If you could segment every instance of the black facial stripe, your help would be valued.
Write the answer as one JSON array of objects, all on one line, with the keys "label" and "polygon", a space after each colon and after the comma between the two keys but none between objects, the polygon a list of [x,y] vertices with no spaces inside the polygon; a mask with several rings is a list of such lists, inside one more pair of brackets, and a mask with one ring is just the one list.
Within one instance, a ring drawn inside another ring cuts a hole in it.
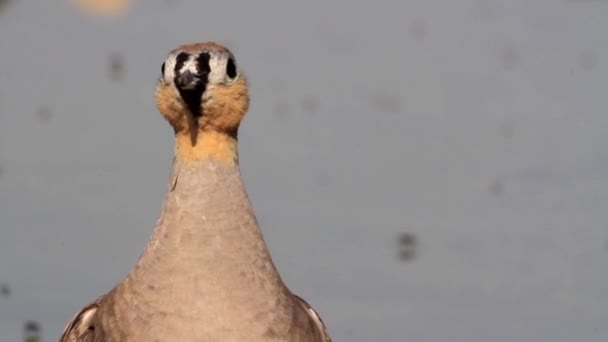
[{"label": "black facial stripe", "polygon": [[[199,82],[194,89],[182,89],[178,87],[180,95],[188,107],[193,116],[198,117],[202,116],[201,108],[202,96],[207,86],[210,69],[209,62],[209,53],[202,53],[196,58],[197,66],[196,75],[199,79]],[[182,52],[176,57],[175,72],[175,78],[179,76],[181,70],[190,57],[189,54]],[[179,84],[175,79],[175,85]]]},{"label": "black facial stripe", "polygon": [[182,95],[191,112],[195,117],[199,117],[203,115],[201,110],[201,106],[202,96],[206,89],[208,83],[208,79],[210,71],[210,64],[209,66],[210,55],[205,52],[200,53],[196,60],[197,62],[198,75],[200,78],[201,83],[194,89]]},{"label": "black facial stripe", "polygon": [[186,53],[182,52],[178,54],[178,55],[176,58],[176,63],[174,69],[174,74],[175,76],[179,75],[180,71],[185,63],[189,58],[189,55]]},{"label": "black facial stripe", "polygon": [[198,70],[201,76],[204,75],[208,75],[211,71],[209,63],[210,57],[209,53],[200,53],[198,57],[197,58],[197,62]]}]

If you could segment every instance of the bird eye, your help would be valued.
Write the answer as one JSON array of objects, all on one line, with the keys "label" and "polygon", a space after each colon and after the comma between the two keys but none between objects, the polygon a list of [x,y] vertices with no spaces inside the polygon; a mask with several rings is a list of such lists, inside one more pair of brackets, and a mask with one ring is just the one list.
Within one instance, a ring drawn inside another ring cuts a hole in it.
[{"label": "bird eye", "polygon": [[237,75],[236,65],[235,64],[232,58],[229,58],[227,62],[226,69],[226,73],[229,78],[234,79]]},{"label": "bird eye", "polygon": [[164,61],[161,67],[161,73],[164,77],[165,67],[165,63]]}]

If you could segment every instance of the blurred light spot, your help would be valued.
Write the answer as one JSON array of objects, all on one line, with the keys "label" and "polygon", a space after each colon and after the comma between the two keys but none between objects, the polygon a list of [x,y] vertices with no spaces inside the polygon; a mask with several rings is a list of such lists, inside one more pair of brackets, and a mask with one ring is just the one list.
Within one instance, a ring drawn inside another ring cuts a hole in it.
[{"label": "blurred light spot", "polygon": [[9,297],[11,294],[11,289],[9,285],[7,284],[0,284],[0,296],[5,297]]},{"label": "blurred light spot", "polygon": [[279,119],[284,119],[288,118],[290,113],[290,109],[289,104],[286,99],[283,98],[278,101],[275,106],[275,116]]},{"label": "blurred light spot", "polygon": [[499,197],[503,194],[504,190],[504,183],[499,180],[492,180],[488,185],[488,192],[494,196]]},{"label": "blurred light spot", "polygon": [[317,185],[324,188],[330,185],[332,181],[330,175],[325,172],[322,172],[317,175],[315,180]]},{"label": "blurred light spot", "polygon": [[416,18],[418,19],[413,19],[410,23],[408,27],[408,31],[411,37],[412,36],[415,40],[419,41],[423,41],[426,38],[427,34],[427,26],[424,20],[420,19]]},{"label": "blurred light spot", "polygon": [[597,65],[598,64],[598,60],[597,56],[594,52],[590,51],[585,51],[580,54],[579,59],[579,64],[582,69],[586,71],[590,71],[594,69]]},{"label": "blurred light spot", "polygon": [[37,110],[36,115],[36,116],[41,123],[46,124],[50,122],[52,120],[53,116],[52,110],[48,107],[42,107]]},{"label": "blurred light spot", "polygon": [[109,75],[112,80],[119,80],[123,79],[125,72],[125,58],[121,53],[115,52],[109,55]]},{"label": "blurred light spot", "polygon": [[99,15],[106,16],[115,16],[120,15],[126,12],[129,8],[131,4],[132,0],[71,0],[71,3],[80,9],[87,12]]},{"label": "blurred light spot", "polygon": [[301,104],[301,109],[305,112],[310,113],[314,113],[318,110],[319,106],[319,102],[317,98],[310,96],[302,99]]},{"label": "blurred light spot", "polygon": [[500,136],[501,136],[506,139],[511,139],[514,137],[515,131],[513,124],[509,123],[504,123],[500,126],[499,131]]},{"label": "blurred light spot", "polygon": [[26,321],[24,325],[24,341],[27,342],[39,342],[40,340],[40,325],[38,322],[29,320],[31,321]]},{"label": "blurred light spot", "polygon": [[0,11],[3,11],[7,8],[5,6],[12,2],[12,0],[0,0]]},{"label": "blurred light spot", "polygon": [[370,96],[370,102],[371,106],[375,108],[383,111],[396,113],[401,111],[402,107],[401,100],[399,96],[387,94],[378,93]]},{"label": "blurred light spot", "polygon": [[516,66],[520,64],[521,60],[520,54],[518,50],[514,47],[507,47],[501,51],[500,58],[501,64],[505,70],[513,70]]},{"label": "blurred light spot", "polygon": [[399,248],[399,259],[403,261],[409,261],[413,260],[416,256],[417,248],[417,240],[415,235],[411,233],[401,233],[398,238]]}]

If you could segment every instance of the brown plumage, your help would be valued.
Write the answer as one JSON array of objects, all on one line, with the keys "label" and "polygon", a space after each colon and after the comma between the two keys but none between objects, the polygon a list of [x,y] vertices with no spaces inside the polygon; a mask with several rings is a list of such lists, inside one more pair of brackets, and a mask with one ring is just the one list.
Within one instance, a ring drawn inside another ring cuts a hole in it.
[{"label": "brown plumage", "polygon": [[311,306],[286,287],[276,269],[265,243],[242,181],[238,164],[237,138],[238,128],[249,106],[248,88],[245,78],[238,69],[232,53],[217,43],[201,43],[181,46],[171,52],[163,65],[156,92],[156,101],[159,111],[173,127],[176,139],[175,156],[167,194],[156,227],[146,248],[135,266],[121,282],[107,294],[82,309],[67,325],[60,342],[165,341],[253,341],[331,342],[326,326]]}]

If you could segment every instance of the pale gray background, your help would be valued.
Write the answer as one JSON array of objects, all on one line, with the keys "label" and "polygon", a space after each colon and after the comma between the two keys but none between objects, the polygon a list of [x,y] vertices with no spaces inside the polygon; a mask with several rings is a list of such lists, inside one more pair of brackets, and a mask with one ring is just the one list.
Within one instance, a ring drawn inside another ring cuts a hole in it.
[{"label": "pale gray background", "polygon": [[[180,43],[217,39],[232,48],[251,82],[252,107],[241,131],[241,163],[250,194],[279,269],[290,286],[320,310],[336,341],[496,342],[527,341],[608,341],[608,2],[552,0],[398,1],[220,1],[152,0],[138,1],[124,17],[106,18],[84,14],[63,1],[13,0],[0,15],[0,283],[10,283],[12,295],[0,298],[0,342],[20,341],[23,321],[31,319],[41,322],[45,341],[55,341],[67,320],[83,305],[109,289],[132,267],[153,228],[164,195],[173,149],[171,130],[154,108],[153,91],[165,54]],[[419,255],[412,263],[398,260],[396,238],[400,232],[414,232],[420,241]],[[109,78],[108,59],[112,53],[124,54],[126,71],[121,81]]]}]

